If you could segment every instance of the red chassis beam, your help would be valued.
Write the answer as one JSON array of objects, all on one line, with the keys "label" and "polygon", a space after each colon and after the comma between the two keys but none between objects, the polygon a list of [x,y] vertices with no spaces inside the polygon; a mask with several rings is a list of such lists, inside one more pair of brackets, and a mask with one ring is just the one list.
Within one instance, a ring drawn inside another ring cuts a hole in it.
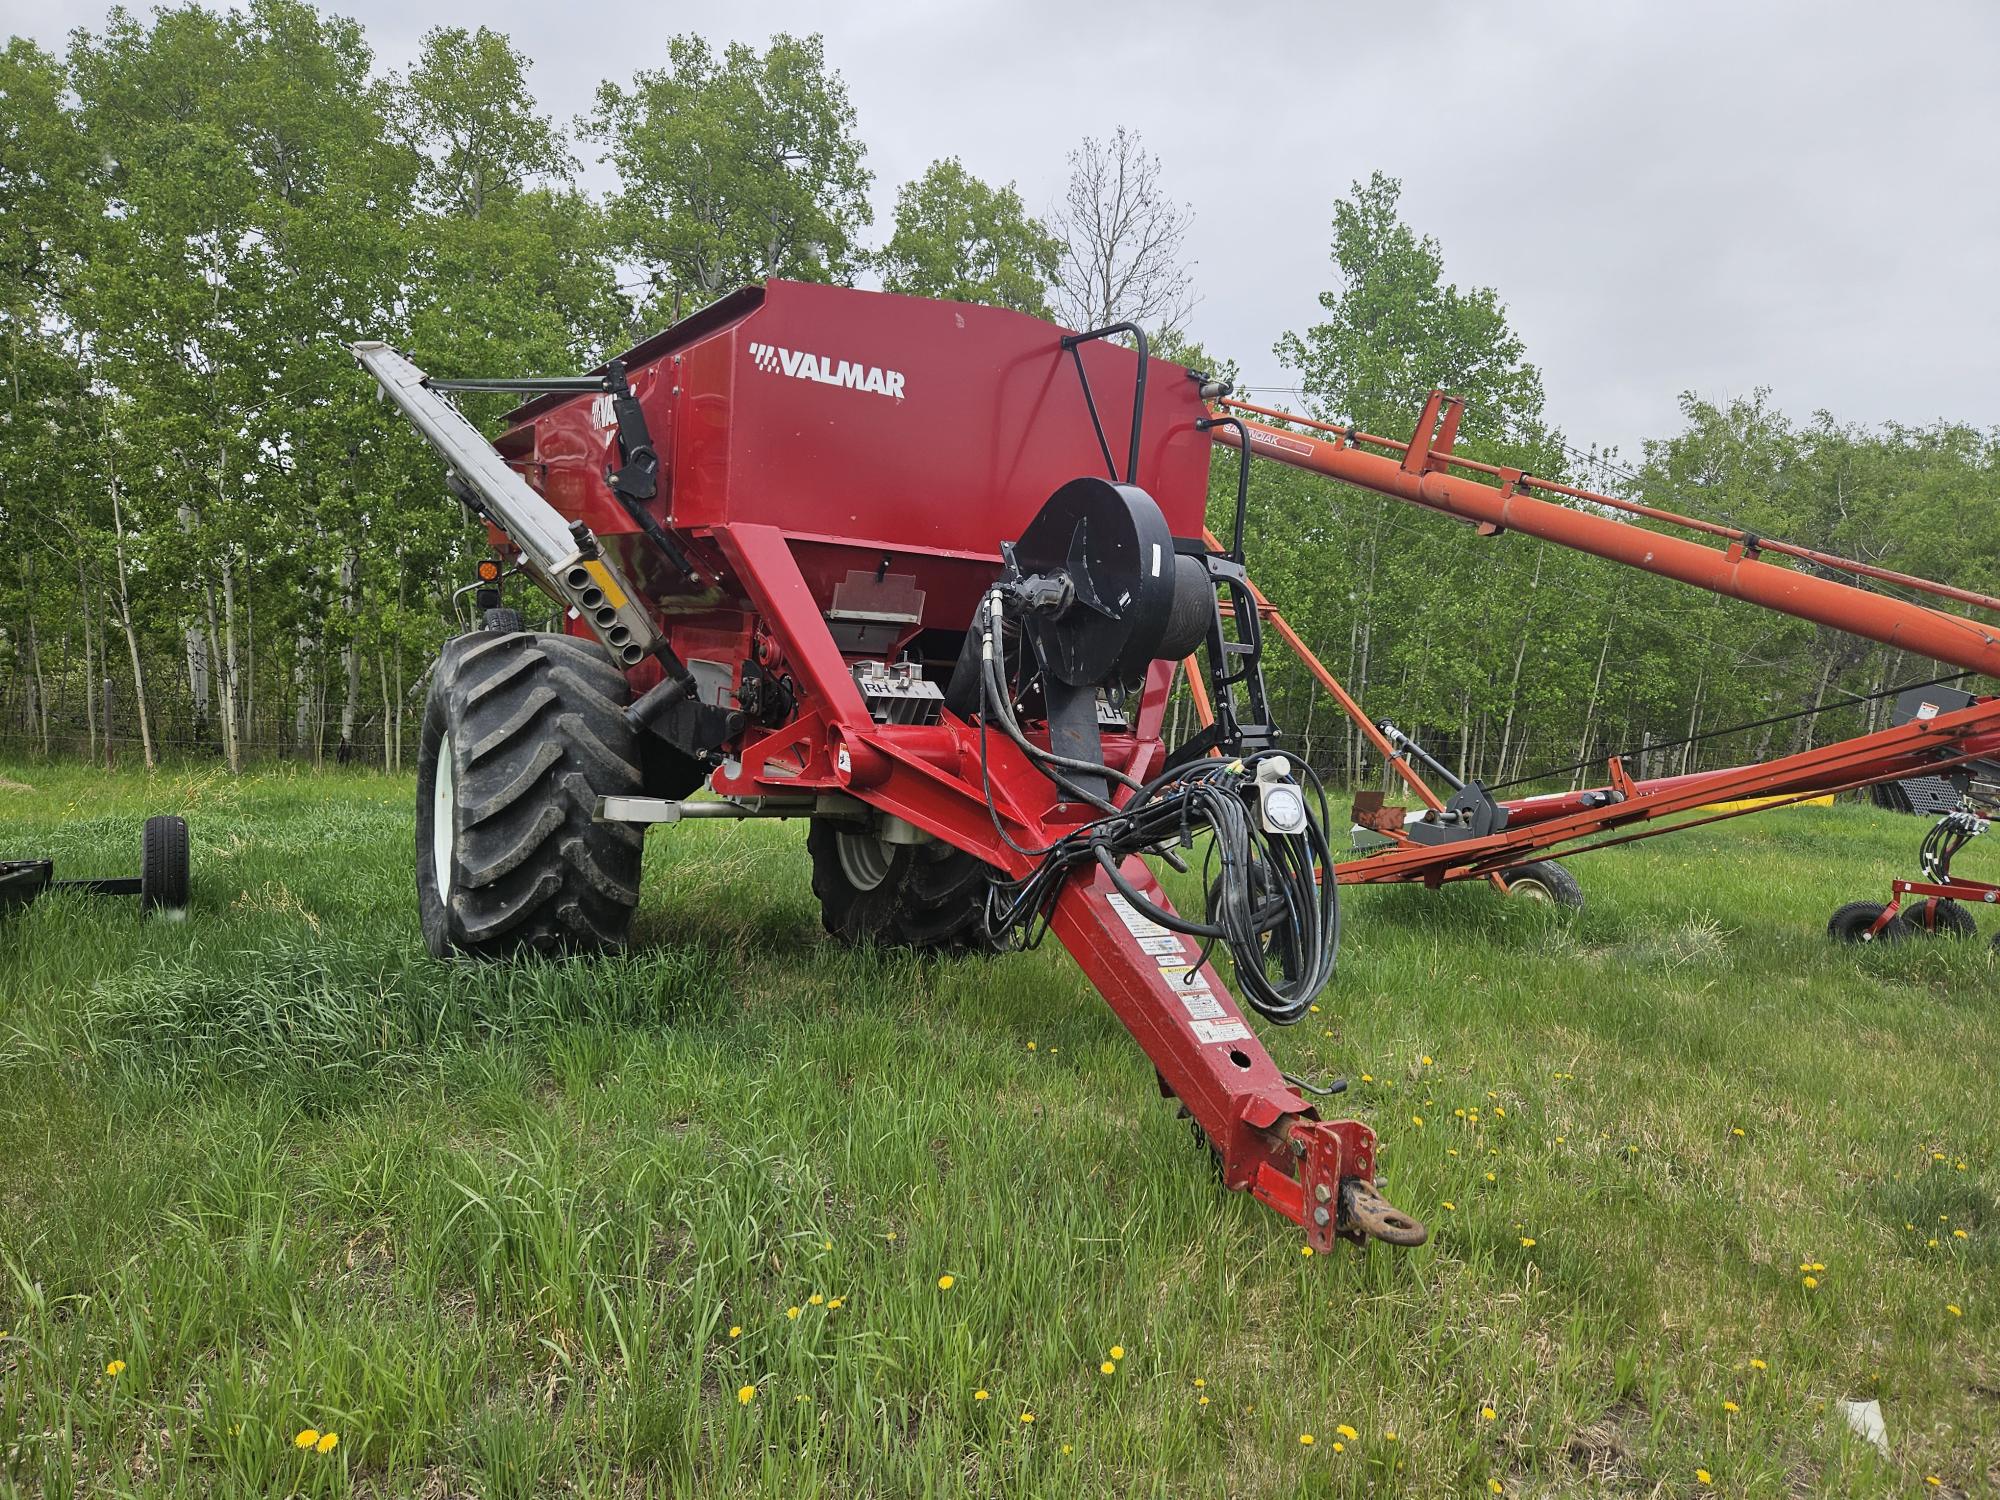
[{"label": "red chassis beam", "polygon": [[[1622,781],[1622,768],[1614,761],[1614,788],[1509,801],[1510,826],[1495,835],[1441,845],[1405,844],[1337,867],[1342,885],[1420,881],[1430,886],[1500,870],[1534,853],[1548,853],[1611,829],[1698,809],[1715,802],[1758,797],[1802,798],[1937,770],[2000,752],[2000,698],[1983,698],[1964,708],[1761,764],[1643,782]],[[1630,834],[1613,842],[1624,842],[1758,810],[1747,808]],[[1624,801],[1586,805],[1607,790],[1623,791]],[[1572,853],[1604,845],[1586,843]]]},{"label": "red chassis beam", "polygon": [[[1338,1236],[1367,1232],[1402,1244],[1420,1243],[1425,1231],[1372,1196],[1376,1137],[1358,1120],[1325,1121],[1288,1082],[1258,1041],[1214,966],[1197,963],[1193,943],[1144,919],[1121,897],[1103,871],[1071,877],[1056,901],[1051,928],[1154,1064],[1164,1090],[1188,1110],[1218,1155],[1224,1180],[1305,1226],[1308,1245],[1329,1250]],[[810,709],[791,723],[751,743],[711,779],[716,792],[737,797],[843,792],[1016,876],[1030,873],[1036,860],[1014,848],[1040,849],[1093,815],[1089,808],[1057,802],[1054,787],[1005,736],[990,735],[984,748],[995,805],[984,800],[980,733],[952,715],[935,725],[886,725],[873,721],[806,585],[785,533],[772,526],[736,523],[714,528],[713,539],[779,642]],[[1171,663],[1156,663],[1133,736],[1106,737],[1107,758],[1142,780],[1163,754],[1159,736]],[[1165,908],[1167,901],[1143,860],[1131,858],[1121,872],[1144,895]]]}]

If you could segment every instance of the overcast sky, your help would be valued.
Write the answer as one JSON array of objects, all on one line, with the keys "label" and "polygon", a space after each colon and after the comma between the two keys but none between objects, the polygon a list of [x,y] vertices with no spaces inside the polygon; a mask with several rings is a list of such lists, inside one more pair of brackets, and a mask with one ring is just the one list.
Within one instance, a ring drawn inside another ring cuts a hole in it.
[{"label": "overcast sky", "polygon": [[[1546,382],[1550,414],[1573,443],[1637,444],[1674,428],[1679,391],[1720,399],[1764,385],[1798,418],[1824,406],[1844,420],[2000,422],[2000,3],[1611,3],[1192,4],[1177,0],[968,0],[950,5],[843,3],[612,4],[597,0],[347,0],[386,67],[402,68],[433,24],[493,25],[536,62],[530,78],[544,105],[564,121],[586,110],[598,79],[659,63],[667,36],[685,30],[761,44],[774,30],[819,31],[852,96],[876,181],[877,239],[885,235],[896,186],[945,154],[991,181],[1015,181],[1032,209],[1055,204],[1075,140],[1124,125],[1139,131],[1196,217],[1190,243],[1201,297],[1190,331],[1266,389],[1293,383],[1270,350],[1279,333],[1308,325],[1327,285],[1331,202],[1377,167],[1403,179],[1405,218],[1441,242],[1453,281],[1497,287]],[[100,26],[105,7],[85,0],[0,0],[7,28],[56,47],[72,26]]]}]

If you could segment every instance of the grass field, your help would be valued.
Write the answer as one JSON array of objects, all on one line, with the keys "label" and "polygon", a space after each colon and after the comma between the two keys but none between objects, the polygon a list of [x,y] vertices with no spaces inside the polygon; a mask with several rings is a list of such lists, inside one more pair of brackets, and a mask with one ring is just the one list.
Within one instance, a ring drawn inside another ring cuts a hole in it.
[{"label": "grass field", "polygon": [[[408,779],[119,775],[14,764],[0,790],[0,853],[49,852],[65,875],[130,873],[143,813],[183,809],[193,825],[197,909],[185,924],[141,923],[130,902],[51,898],[0,924],[0,1487],[29,1494],[932,1495],[1836,1495],[1989,1493],[2000,1479],[2000,1236],[1994,972],[1985,941],[1835,952],[1822,937],[1828,911],[1907,870],[1922,824],[1859,808],[1783,812],[1577,861],[1592,906],[1572,919],[1475,889],[1351,892],[1340,976],[1311,1023],[1265,1038],[1287,1069],[1352,1078],[1351,1108],[1382,1133],[1388,1192],[1434,1226],[1423,1250],[1304,1256],[1296,1229],[1219,1188],[1139,1053],[1060,951],[951,962],[841,951],[820,934],[796,825],[704,826],[654,833],[635,952],[620,961],[482,969],[432,964],[415,928]],[[1881,1400],[1893,1456],[1849,1436],[1837,1398]]]}]

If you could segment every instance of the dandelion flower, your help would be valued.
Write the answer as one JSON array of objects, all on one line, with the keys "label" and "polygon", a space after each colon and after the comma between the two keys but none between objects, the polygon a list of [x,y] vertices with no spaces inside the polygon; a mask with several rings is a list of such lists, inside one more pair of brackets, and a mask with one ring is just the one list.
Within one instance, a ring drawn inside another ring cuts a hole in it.
[{"label": "dandelion flower", "polygon": [[1342,1453],[1346,1450],[1343,1442],[1336,1440],[1331,1444],[1332,1450],[1336,1453]]},{"label": "dandelion flower", "polygon": [[1818,1280],[1815,1276],[1807,1275],[1802,1278],[1802,1285],[1809,1290],[1817,1288],[1818,1284]]},{"label": "dandelion flower", "polygon": [[1207,1406],[1210,1402],[1210,1398],[1204,1394],[1198,1397],[1197,1405],[1202,1406]]},{"label": "dandelion flower", "polygon": [[1946,1304],[1946,1310],[1948,1314],[1956,1318],[1962,1316],[1962,1310],[1957,1304]]},{"label": "dandelion flower", "polygon": [[1934,1487],[1942,1487],[1942,1482],[1938,1476],[1932,1475],[1926,1475],[1926,1483]]},{"label": "dandelion flower", "polygon": [[122,1374],[127,1367],[125,1361],[118,1359],[112,1359],[105,1367],[105,1374],[114,1378]]},{"label": "dandelion flower", "polygon": [[1313,1434],[1307,1432],[1299,1434],[1298,1442],[1303,1446],[1311,1446],[1315,1443],[1315,1438]]},{"label": "dandelion flower", "polygon": [[1760,1358],[1753,1357],[1749,1362],[1751,1369],[1762,1371],[1768,1368],[1767,1362]]},{"label": "dandelion flower", "polygon": [[1113,1360],[1122,1360],[1125,1356],[1125,1351],[1122,1345],[1113,1345],[1109,1352],[1110,1356]]},{"label": "dandelion flower", "polygon": [[1421,1064],[1427,1067],[1433,1065],[1433,1059],[1430,1055],[1426,1054],[1421,1056]]},{"label": "dandelion flower", "polygon": [[844,1298],[839,1297],[835,1297],[830,1299],[826,1305],[829,1311],[837,1310],[844,1305]]},{"label": "dandelion flower", "polygon": [[1350,1425],[1342,1424],[1335,1428],[1339,1436],[1349,1441],[1354,1441],[1358,1439],[1358,1431]]},{"label": "dandelion flower", "polygon": [[1107,1376],[1115,1373],[1117,1367],[1111,1360],[1105,1360],[1099,1365],[1100,1373]]},{"label": "dandelion flower", "polygon": [[1393,1430],[1387,1430],[1384,1434],[1385,1440],[1391,1442],[1397,1441],[1397,1433]]},{"label": "dandelion flower", "polygon": [[1361,1073],[1361,1081],[1371,1083],[1375,1081],[1372,1075],[1366,1072]]},{"label": "dandelion flower", "polygon": [[295,1447],[302,1450],[309,1449],[315,1446],[321,1436],[316,1429],[306,1428],[297,1433],[294,1440]]},{"label": "dandelion flower", "polygon": [[975,1401],[983,1402],[989,1399],[989,1392],[983,1388],[975,1389],[974,1396]]},{"label": "dandelion flower", "polygon": [[1487,1421],[1493,1421],[1497,1419],[1497,1414],[1494,1408],[1490,1406],[1482,1406],[1480,1413],[1481,1417]]},{"label": "dandelion flower", "polygon": [[1732,1136],[1740,1138],[1745,1136],[1745,1131],[1740,1127],[1732,1127]]},{"label": "dandelion flower", "polygon": [[1417,1127],[1421,1127],[1425,1124],[1423,1116],[1413,1114],[1411,1118],[1412,1124]]},{"label": "dandelion flower", "polygon": [[1489,1478],[1488,1485],[1492,1494],[1500,1494],[1504,1493],[1504,1488],[1501,1481],[1497,1478]]},{"label": "dandelion flower", "polygon": [[1196,1389],[1205,1389],[1207,1383],[1204,1378],[1196,1377],[1193,1382]]},{"label": "dandelion flower", "polygon": [[321,1454],[330,1453],[337,1445],[339,1441],[339,1434],[334,1431],[328,1431],[321,1435],[314,1445],[315,1451]]},{"label": "dandelion flower", "polygon": [[949,1274],[939,1276],[937,1284],[941,1290],[950,1290],[955,1284],[955,1277]]},{"label": "dandelion flower", "polygon": [[1939,1238],[1932,1237],[1927,1240],[1927,1248],[1938,1248],[1940,1244]]},{"label": "dandelion flower", "polygon": [[833,1248],[833,1242],[830,1238],[823,1241],[823,1249],[830,1252]]},{"label": "dandelion flower", "polygon": [[1025,1411],[1021,1413],[1019,1420],[1023,1425],[1032,1425],[1036,1419],[1033,1413]]},{"label": "dandelion flower", "polygon": [[1953,1229],[1953,1237],[1959,1239],[1964,1239],[1968,1238],[1968,1232],[1962,1228]]},{"label": "dandelion flower", "polygon": [[1302,1257],[1310,1258],[1314,1253],[1313,1248],[1309,1245],[1301,1246]]},{"label": "dandelion flower", "polygon": [[1037,1045],[1033,1040],[1026,1043],[1026,1050],[1033,1051],[1037,1050]]},{"label": "dandelion flower", "polygon": [[1738,1404],[1731,1400],[1724,1400],[1722,1403],[1722,1409],[1727,1413],[1734,1414],[1739,1412],[1740,1408]]},{"label": "dandelion flower", "polygon": [[823,1305],[826,1299],[823,1293],[815,1292],[808,1299],[810,1305],[817,1306]]},{"label": "dandelion flower", "polygon": [[796,1321],[801,1315],[801,1308],[796,1305],[788,1307],[786,1314],[788,1319]]},{"label": "dandelion flower", "polygon": [[1070,1444],[1065,1443],[1061,1447],[1062,1454],[1069,1455],[1074,1451]]},{"label": "dandelion flower", "polygon": [[892,1230],[886,1232],[886,1240],[893,1243],[897,1238],[897,1233]]},{"label": "dandelion flower", "polygon": [[1497,1182],[1497,1175],[1490,1171],[1485,1174],[1485,1180],[1489,1182]]},{"label": "dandelion flower", "polygon": [[1523,1248],[1533,1248],[1538,1243],[1534,1237],[1522,1236],[1519,1242]]},{"label": "dandelion flower", "polygon": [[1494,1109],[1495,1116],[1499,1118],[1505,1118],[1505,1112],[1504,1107],[1496,1105]]},{"label": "dandelion flower", "polygon": [[1695,1475],[1698,1484],[1705,1486],[1712,1485],[1712,1477],[1709,1471],[1703,1468],[1697,1468]]},{"label": "dandelion flower", "polygon": [[728,1337],[732,1339],[740,1338],[742,1333],[742,1329],[740,1325],[732,1325],[728,1331]]},{"label": "dandelion flower", "polygon": [[738,1388],[737,1397],[739,1404],[748,1406],[758,1394],[757,1387],[753,1384],[746,1384]]},{"label": "dandelion flower", "polygon": [[1449,1200],[1444,1200],[1441,1206],[1448,1211],[1455,1211],[1455,1204]]}]

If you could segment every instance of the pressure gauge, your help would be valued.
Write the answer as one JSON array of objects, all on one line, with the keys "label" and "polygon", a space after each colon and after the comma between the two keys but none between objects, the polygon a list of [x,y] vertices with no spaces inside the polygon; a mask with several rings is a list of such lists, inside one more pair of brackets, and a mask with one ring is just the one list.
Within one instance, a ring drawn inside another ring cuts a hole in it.
[{"label": "pressure gauge", "polygon": [[1263,782],[1259,787],[1262,827],[1266,833],[1293,835],[1303,833],[1307,825],[1307,805],[1301,789],[1293,782]]}]

